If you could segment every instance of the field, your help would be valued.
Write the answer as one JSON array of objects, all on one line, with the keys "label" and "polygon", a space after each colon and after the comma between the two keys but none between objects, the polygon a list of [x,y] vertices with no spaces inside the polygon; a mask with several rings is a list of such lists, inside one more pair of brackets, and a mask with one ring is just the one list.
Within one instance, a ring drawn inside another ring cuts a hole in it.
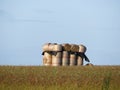
[{"label": "field", "polygon": [[120,90],[120,66],[94,66],[92,67],[88,66],[84,66],[76,67],[78,66],[58,67],[53,67],[35,66],[0,66],[0,90]]}]

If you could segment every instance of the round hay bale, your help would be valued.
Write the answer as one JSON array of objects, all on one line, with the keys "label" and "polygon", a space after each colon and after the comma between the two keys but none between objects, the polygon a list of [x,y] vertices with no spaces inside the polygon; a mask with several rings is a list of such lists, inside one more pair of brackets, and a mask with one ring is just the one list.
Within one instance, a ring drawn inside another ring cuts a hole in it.
[{"label": "round hay bale", "polygon": [[56,44],[52,43],[50,44],[49,45],[49,51],[53,51],[54,49],[54,45]]},{"label": "round hay bale", "polygon": [[69,66],[70,61],[69,58],[63,57],[62,60],[62,65],[65,66]]},{"label": "round hay bale", "polygon": [[53,51],[62,51],[62,45],[58,44],[55,44],[53,48]]},{"label": "round hay bale", "polygon": [[79,66],[83,65],[83,58],[79,56],[77,58],[77,65]]},{"label": "round hay bale", "polygon": [[47,61],[46,57],[44,55],[43,57],[43,65],[45,65]]},{"label": "round hay bale", "polygon": [[61,58],[57,57],[53,57],[52,62],[52,66],[61,66],[62,62]]},{"label": "round hay bale", "polygon": [[70,66],[78,65],[77,64],[77,58],[75,54],[70,54]]},{"label": "round hay bale", "polygon": [[86,52],[87,48],[83,45],[79,45],[79,52],[84,53]]},{"label": "round hay bale", "polygon": [[70,58],[69,53],[68,51],[63,51],[62,60],[62,65],[64,66],[68,66],[70,62]]},{"label": "round hay bale", "polygon": [[57,52],[57,55],[52,55],[52,66],[61,66],[62,64],[62,52]]},{"label": "round hay bale", "polygon": [[52,43],[45,43],[42,48],[44,53],[44,51],[49,51],[49,45]]},{"label": "round hay bale", "polygon": [[63,52],[62,57],[70,57],[70,53],[67,51],[63,51],[62,54]]},{"label": "round hay bale", "polygon": [[[47,43],[43,45],[43,53],[44,51],[54,51],[54,49],[56,50],[56,49],[61,49],[62,47],[61,48],[58,48],[58,46],[57,47],[56,46],[54,47],[54,45],[57,45],[57,43]],[[59,47],[60,47],[60,46]]]},{"label": "round hay bale", "polygon": [[52,55],[50,53],[46,52],[44,54],[44,58],[46,59],[45,63],[46,61],[45,66],[51,66],[52,62]]},{"label": "round hay bale", "polygon": [[55,57],[60,58],[62,58],[62,52],[57,52],[57,55],[56,53]]},{"label": "round hay bale", "polygon": [[70,51],[71,47],[71,45],[67,43],[63,43],[65,44],[62,44],[64,52],[65,51]]},{"label": "round hay bale", "polygon": [[75,44],[71,44],[71,51],[74,52],[79,52],[79,46]]}]

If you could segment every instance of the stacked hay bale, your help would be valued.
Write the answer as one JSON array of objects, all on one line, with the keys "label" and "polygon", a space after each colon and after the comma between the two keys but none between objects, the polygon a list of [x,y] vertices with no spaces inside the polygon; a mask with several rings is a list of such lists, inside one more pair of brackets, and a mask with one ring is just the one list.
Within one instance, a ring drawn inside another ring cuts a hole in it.
[{"label": "stacked hay bale", "polygon": [[63,43],[65,44],[62,44],[63,50],[62,63],[63,66],[69,66],[70,62],[70,51],[71,45],[67,43]]},{"label": "stacked hay bale", "polygon": [[77,58],[77,65],[79,66],[83,65],[84,54],[86,51],[86,47],[83,45],[79,45],[79,52]]},{"label": "stacked hay bale", "polygon": [[52,56],[51,51],[51,47],[50,43],[46,43],[45,45],[44,43],[43,50],[43,55],[44,53],[43,60],[43,64],[46,66],[51,66],[52,62]]},{"label": "stacked hay bale", "polygon": [[70,62],[70,53],[67,51],[63,51],[62,54],[62,65],[64,66],[68,66]]},{"label": "stacked hay bale", "polygon": [[61,61],[62,55],[62,45],[56,44],[55,44],[53,49],[52,62],[52,66],[58,66],[62,65],[62,59]]},{"label": "stacked hay bale", "polygon": [[73,66],[77,65],[79,66],[83,65],[83,60],[85,57],[85,60],[89,62],[89,60],[86,56],[85,54],[86,50],[86,47],[83,45],[70,44],[66,43],[62,44],[52,43],[47,43],[43,45],[43,64],[46,66],[70,66],[68,65]]},{"label": "stacked hay bale", "polygon": [[79,46],[75,44],[71,44],[70,52],[71,50],[70,55],[70,66],[78,65],[77,64],[77,53],[79,50]]}]

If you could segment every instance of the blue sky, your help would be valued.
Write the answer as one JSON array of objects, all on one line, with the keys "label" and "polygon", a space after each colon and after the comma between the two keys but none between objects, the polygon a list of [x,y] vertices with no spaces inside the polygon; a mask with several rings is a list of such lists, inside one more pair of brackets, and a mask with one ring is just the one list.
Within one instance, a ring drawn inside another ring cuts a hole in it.
[{"label": "blue sky", "polygon": [[0,65],[42,65],[42,54],[41,56],[42,49],[42,45],[47,42],[56,43],[66,43],[83,44],[87,47],[87,51],[86,54],[94,65],[120,65],[120,30],[120,1],[118,0],[58,0],[4,0],[0,0]]}]

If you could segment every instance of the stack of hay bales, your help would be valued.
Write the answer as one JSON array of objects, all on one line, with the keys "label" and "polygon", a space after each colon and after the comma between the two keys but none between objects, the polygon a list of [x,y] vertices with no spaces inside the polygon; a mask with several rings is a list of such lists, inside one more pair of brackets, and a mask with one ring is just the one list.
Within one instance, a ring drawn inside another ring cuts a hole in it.
[{"label": "stack of hay bales", "polygon": [[89,61],[85,54],[86,50],[86,47],[83,45],[70,44],[66,43],[62,44],[52,43],[47,43],[43,45],[43,64],[46,66],[73,66],[77,65],[79,66],[83,65],[83,60],[85,57],[86,61],[90,62]]}]

